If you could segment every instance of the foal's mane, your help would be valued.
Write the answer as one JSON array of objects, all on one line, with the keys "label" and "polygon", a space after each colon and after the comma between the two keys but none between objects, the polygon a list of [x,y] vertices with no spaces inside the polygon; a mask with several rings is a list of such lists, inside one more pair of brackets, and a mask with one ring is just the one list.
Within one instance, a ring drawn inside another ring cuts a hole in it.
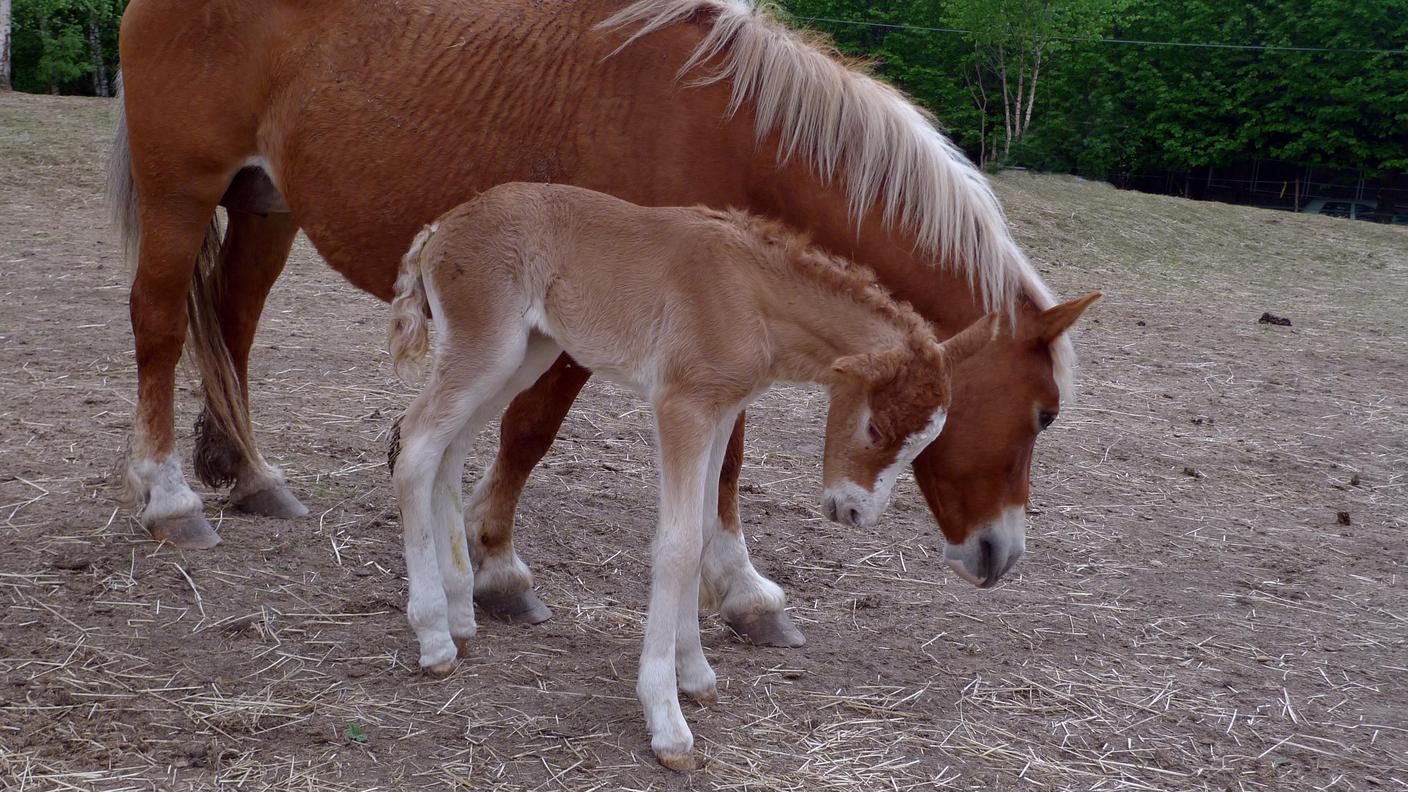
[{"label": "foal's mane", "polygon": [[[732,80],[731,116],[751,100],[759,140],[776,130],[780,132],[779,162],[804,157],[825,181],[841,180],[856,222],[878,202],[885,223],[913,234],[920,249],[965,275],[978,291],[986,309],[1011,312],[1023,296],[1041,310],[1056,304],[1053,296],[1011,236],[1002,209],[985,176],[937,128],[933,118],[892,87],[854,69],[817,35],[800,32],[757,10],[753,0],[638,0],[598,24],[603,29],[635,28],[618,50],[661,28],[696,18],[713,20],[704,38],[679,71],[680,78],[704,63],[718,59],[720,68],[697,79],[698,84]],[[1056,378],[1064,395],[1068,391],[1074,355],[1069,340],[1064,335],[1051,346]]]},{"label": "foal's mane", "polygon": [[768,253],[780,259],[775,264],[796,273],[819,288],[847,297],[859,306],[874,313],[903,332],[907,347],[937,363],[942,355],[931,325],[908,304],[895,298],[880,282],[872,269],[814,245],[808,236],[778,221],[736,209],[720,211],[701,206],[693,208],[701,214],[738,229],[744,236],[762,243]]}]

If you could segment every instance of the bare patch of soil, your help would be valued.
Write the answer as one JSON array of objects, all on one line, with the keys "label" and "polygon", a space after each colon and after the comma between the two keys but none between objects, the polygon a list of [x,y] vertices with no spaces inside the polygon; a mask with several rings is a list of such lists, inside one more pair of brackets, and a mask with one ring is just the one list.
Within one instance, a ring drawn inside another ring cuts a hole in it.
[{"label": "bare patch of soil", "polygon": [[[1020,236],[1060,293],[1106,290],[1081,333],[1082,392],[1038,446],[1028,558],[1001,588],[980,592],[949,574],[938,557],[940,540],[912,482],[902,482],[883,528],[863,537],[828,523],[817,510],[822,394],[779,387],[755,409],[742,496],[756,564],[783,585],[810,643],[794,651],[740,645],[713,616],[704,623],[706,650],[720,675],[720,705],[686,708],[707,767],[683,777],[654,764],[633,692],[655,502],[648,413],[629,395],[592,383],[523,500],[520,545],[556,618],[532,628],[483,621],[474,656],[443,682],[417,677],[393,499],[385,470],[385,429],[410,396],[393,378],[383,350],[385,306],[351,289],[301,245],[271,300],[254,356],[255,413],[262,442],[312,509],[310,518],[288,523],[223,513],[223,494],[203,492],[227,542],[212,552],[183,553],[153,544],[104,488],[129,427],[135,388],[124,266],[106,224],[100,189],[112,104],[97,101],[0,94],[0,602],[0,789],[89,789],[962,789],[1373,790],[1408,786],[1408,569],[1407,229],[1146,196],[1064,178],[1006,175],[997,182]],[[183,385],[181,426],[190,427],[197,401]],[[1290,328],[1257,323],[1263,311],[1293,319]]]}]

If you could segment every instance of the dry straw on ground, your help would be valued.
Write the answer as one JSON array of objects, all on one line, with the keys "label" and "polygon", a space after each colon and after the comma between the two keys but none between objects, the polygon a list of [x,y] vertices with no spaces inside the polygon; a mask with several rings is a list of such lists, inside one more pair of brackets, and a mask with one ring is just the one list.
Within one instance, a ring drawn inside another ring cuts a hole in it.
[{"label": "dry straw on ground", "polygon": [[[103,486],[129,425],[135,387],[123,268],[104,223],[98,187],[110,107],[103,102],[0,95],[0,602],[0,789],[530,790],[1388,790],[1408,787],[1408,605],[1404,593],[1408,397],[1404,389],[1408,230],[1140,195],[1074,180],[1011,174],[997,181],[1020,238],[1060,292],[1107,291],[1082,330],[1082,399],[1068,406],[1037,450],[1029,556],[1010,583],[978,592],[944,570],[936,531],[911,482],[902,484],[883,528],[861,536],[827,523],[816,510],[822,394],[781,387],[755,409],[743,492],[745,523],[759,568],[782,583],[810,643],[799,651],[743,647],[711,616],[705,623],[706,650],[720,672],[721,704],[688,710],[708,766],[688,778],[661,771],[651,759],[633,691],[654,500],[648,413],[618,389],[592,384],[528,489],[520,516],[521,548],[557,617],[534,629],[483,622],[474,657],[443,682],[416,676],[395,513],[383,465],[386,426],[408,399],[384,365],[382,305],[351,290],[301,246],[273,297],[256,350],[254,397],[260,438],[314,511],[307,520],[283,523],[220,512],[221,495],[206,493],[228,542],[213,552],[185,554],[151,544]],[[1289,329],[1256,324],[1266,310],[1294,320]],[[194,418],[195,397],[183,385],[181,425]]]}]

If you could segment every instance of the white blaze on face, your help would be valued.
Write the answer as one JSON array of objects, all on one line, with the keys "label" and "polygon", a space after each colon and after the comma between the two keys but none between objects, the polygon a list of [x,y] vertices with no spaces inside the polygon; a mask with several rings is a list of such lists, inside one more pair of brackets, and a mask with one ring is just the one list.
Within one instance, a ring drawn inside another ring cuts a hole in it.
[{"label": "white blaze on face", "polygon": [[[849,479],[843,479],[825,490],[823,501],[830,519],[857,527],[866,527],[876,523],[887,505],[894,485],[901,470],[908,465],[941,433],[946,421],[947,411],[941,408],[935,410],[923,428],[907,437],[893,461],[877,475],[873,489],[867,490]],[[860,431],[865,431],[866,422],[862,422]]]}]

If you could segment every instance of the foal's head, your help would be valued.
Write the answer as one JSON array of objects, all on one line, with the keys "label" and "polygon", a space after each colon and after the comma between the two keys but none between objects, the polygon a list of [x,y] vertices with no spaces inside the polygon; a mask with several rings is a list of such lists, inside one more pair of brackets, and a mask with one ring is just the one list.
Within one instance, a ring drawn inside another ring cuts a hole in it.
[{"label": "foal's head", "polygon": [[904,345],[885,351],[847,356],[835,362],[826,434],[823,470],[825,511],[830,519],[856,528],[875,524],[887,504],[897,476],[943,430],[951,396],[950,371],[993,339],[998,326],[997,315],[988,315],[942,345],[927,334],[911,333]]}]

